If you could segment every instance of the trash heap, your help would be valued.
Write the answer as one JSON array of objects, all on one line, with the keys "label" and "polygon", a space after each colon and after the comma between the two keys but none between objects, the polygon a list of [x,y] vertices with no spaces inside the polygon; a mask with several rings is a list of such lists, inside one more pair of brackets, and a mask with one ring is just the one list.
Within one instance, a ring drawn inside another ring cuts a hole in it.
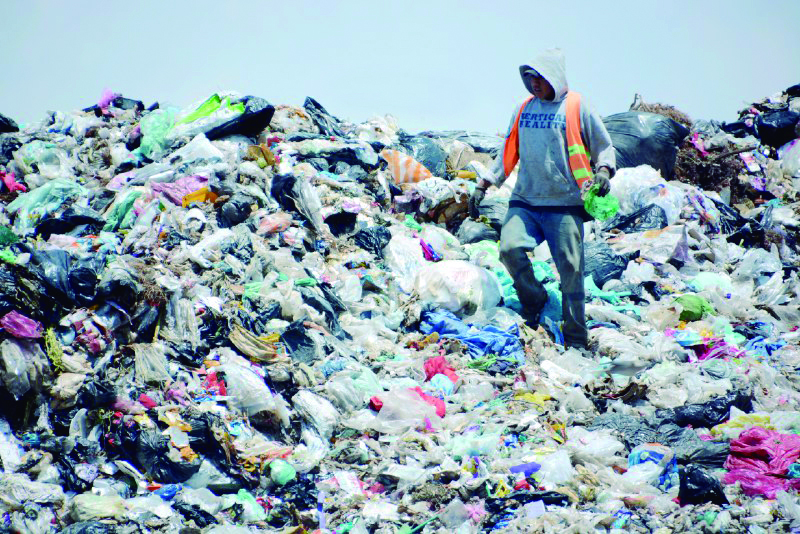
[{"label": "trash heap", "polygon": [[[523,324],[510,276],[499,261],[497,240],[513,182],[488,193],[478,221],[467,218],[467,200],[477,178],[486,175],[501,139],[461,130],[407,134],[388,115],[357,124],[338,119],[310,97],[302,107],[274,106],[260,97],[220,94],[184,109],[162,108],[106,92],[98,104],[79,112],[50,114],[41,124],[22,128],[0,115],[0,341],[3,414],[0,420],[0,509],[5,530],[24,533],[189,532],[600,532],[774,532],[800,528],[800,392],[800,296],[797,192],[800,188],[799,93],[797,86],[750,108],[739,124],[680,123],[658,112],[635,110],[607,118],[622,167],[610,183],[620,211],[612,219],[587,223],[585,248],[589,352],[562,348],[559,281],[547,250],[536,249],[532,266],[551,296],[536,330]],[[744,165],[718,165],[733,157]]]}]

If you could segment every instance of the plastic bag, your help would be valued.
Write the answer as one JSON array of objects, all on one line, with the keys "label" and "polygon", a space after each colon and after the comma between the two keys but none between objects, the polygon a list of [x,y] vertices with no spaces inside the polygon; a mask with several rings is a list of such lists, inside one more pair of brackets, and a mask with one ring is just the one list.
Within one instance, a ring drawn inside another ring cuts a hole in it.
[{"label": "plastic bag", "polygon": [[435,141],[429,138],[421,136],[410,136],[406,135],[401,137],[401,145],[409,151],[410,155],[415,160],[419,162],[435,176],[441,177],[445,177],[447,173],[447,154],[443,148]]},{"label": "plastic bag", "polygon": [[654,230],[666,227],[669,223],[665,211],[661,206],[654,204],[649,204],[628,215],[618,215],[607,221],[603,228],[606,231],[617,229],[623,232],[629,233],[642,232],[648,230]]},{"label": "plastic bag", "polygon": [[304,102],[303,108],[310,116],[312,121],[318,128],[321,134],[325,136],[330,136],[345,137],[344,133],[341,128],[341,123],[337,118],[329,114],[325,108],[321,104],[311,97],[307,97]]},{"label": "plastic bag", "polygon": [[384,250],[391,240],[392,236],[390,232],[386,227],[380,226],[372,226],[374,227],[362,228],[353,236],[354,243],[361,248],[377,256],[382,259],[384,256]]},{"label": "plastic bag", "polygon": [[164,382],[170,380],[170,375],[167,366],[167,359],[162,345],[153,343],[135,344],[131,346],[134,352],[134,372],[137,380],[143,383],[158,382]]},{"label": "plastic bag", "polygon": [[487,270],[465,261],[451,260],[428,265],[417,272],[414,281],[414,289],[422,301],[434,303],[438,307],[446,309],[460,315],[471,315],[479,311],[496,307],[502,297],[502,290],[496,278]]},{"label": "plastic bag", "polygon": [[605,117],[603,121],[610,136],[616,153],[617,168],[634,167],[646,164],[660,171],[663,177],[672,179],[678,147],[689,133],[689,129],[675,121],[663,115],[645,112],[631,111]]},{"label": "plastic bag", "polygon": [[722,489],[720,482],[717,478],[698,467],[690,465],[680,469],[680,482],[679,499],[682,506],[700,504],[711,503],[719,505],[727,505],[728,501]]},{"label": "plastic bag", "polygon": [[175,484],[185,482],[198,472],[202,461],[198,457],[191,461],[184,460],[181,456],[179,451],[170,445],[169,438],[154,430],[148,430],[140,432],[137,441],[136,459],[146,472],[158,482]]},{"label": "plastic bag", "polygon": [[332,404],[326,399],[308,390],[301,390],[291,398],[292,404],[295,410],[300,416],[311,424],[316,431],[323,439],[328,440],[332,437],[334,431],[339,422],[340,414]]},{"label": "plastic bag", "polygon": [[468,244],[475,243],[486,240],[491,241],[499,241],[499,233],[493,228],[482,223],[469,219],[465,219],[459,228],[456,236],[461,244]]},{"label": "plastic bag", "polygon": [[126,513],[125,500],[118,496],[99,496],[88,493],[75,495],[70,504],[70,515],[76,521],[85,521],[99,519],[116,519],[120,520],[124,518]]},{"label": "plastic bag", "polygon": [[45,377],[49,372],[49,362],[37,343],[30,341],[14,339],[5,339],[0,344],[0,354],[2,358],[2,378],[6,387],[17,400],[32,389],[39,392]]},{"label": "plastic bag", "polygon": [[723,479],[726,484],[740,483],[745,495],[763,495],[769,499],[774,499],[779,491],[800,490],[800,479],[786,477],[790,466],[800,458],[800,436],[792,434],[788,435],[758,427],[752,427],[742,432],[738,438],[730,442],[730,455],[724,465],[728,470]]},{"label": "plastic bag", "polygon": [[16,311],[12,311],[0,318],[0,327],[13,336],[19,338],[40,338],[43,334],[43,328],[42,324],[27,317]]},{"label": "plastic bag", "polygon": [[264,130],[270,123],[276,109],[269,102],[262,98],[253,96],[244,96],[234,106],[244,105],[242,114],[237,116],[225,123],[210,129],[206,132],[206,136],[209,140],[213,140],[235,135],[242,135],[250,137],[256,136]]},{"label": "plastic bag", "polygon": [[39,140],[35,140],[24,145],[14,153],[14,160],[22,171],[26,174],[38,173],[41,177],[49,180],[56,179],[72,179],[72,163],[66,151],[56,145]]},{"label": "plastic bag", "polygon": [[234,398],[234,406],[251,416],[263,412],[275,413],[278,409],[275,398],[261,376],[252,370],[243,366],[235,364],[225,364],[213,369],[218,373],[223,373],[228,394]]},{"label": "plastic bag", "polygon": [[441,428],[441,421],[434,407],[421,398],[417,392],[409,390],[395,390],[381,395],[383,405],[371,425],[374,430],[385,434],[398,435],[412,428],[424,427],[429,424],[437,429]]},{"label": "plastic bag", "polygon": [[602,288],[609,280],[620,278],[631,260],[639,254],[636,252],[624,255],[617,255],[614,250],[605,243],[600,241],[584,242],[585,274],[591,275],[598,288]]},{"label": "plastic bag", "polygon": [[168,109],[158,109],[144,116],[141,120],[139,125],[142,136],[139,148],[137,148],[135,152],[151,160],[157,160],[164,156],[172,143],[166,139],[168,133],[174,125],[176,111]]},{"label": "plastic bag", "polygon": [[16,214],[14,225],[15,230],[22,233],[30,230],[49,214],[57,210],[66,202],[78,196],[82,196],[87,193],[86,189],[71,180],[63,179],[55,179],[34,190],[19,196],[7,206],[8,212]]},{"label": "plastic bag", "polygon": [[424,257],[423,252],[417,239],[412,238],[401,235],[395,235],[389,242],[383,250],[383,256],[386,264],[394,273],[398,283],[402,290],[407,293],[411,292],[415,285],[415,277],[421,268],[428,264]]},{"label": "plastic bag", "polygon": [[599,185],[594,184],[584,193],[584,207],[587,213],[597,220],[606,220],[614,216],[619,210],[619,202],[617,198],[610,193],[604,196],[598,196]]},{"label": "plastic bag", "polygon": [[755,122],[757,135],[763,143],[772,147],[777,148],[798,137],[796,126],[800,120],[800,113],[786,109],[770,111],[758,115]]}]

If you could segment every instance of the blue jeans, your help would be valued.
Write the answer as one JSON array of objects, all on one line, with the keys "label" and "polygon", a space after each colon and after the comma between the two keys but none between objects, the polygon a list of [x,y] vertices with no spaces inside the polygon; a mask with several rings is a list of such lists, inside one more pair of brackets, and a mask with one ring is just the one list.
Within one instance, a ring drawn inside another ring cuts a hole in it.
[{"label": "blue jeans", "polygon": [[583,220],[577,210],[566,208],[562,211],[542,210],[513,206],[508,211],[501,233],[500,242],[500,257],[512,278],[523,308],[523,317],[536,320],[547,300],[547,294],[542,284],[535,279],[527,253],[543,242],[547,242],[560,277],[562,294],[563,332],[566,346],[586,347],[588,340],[588,334],[585,322],[585,310],[583,230]]}]

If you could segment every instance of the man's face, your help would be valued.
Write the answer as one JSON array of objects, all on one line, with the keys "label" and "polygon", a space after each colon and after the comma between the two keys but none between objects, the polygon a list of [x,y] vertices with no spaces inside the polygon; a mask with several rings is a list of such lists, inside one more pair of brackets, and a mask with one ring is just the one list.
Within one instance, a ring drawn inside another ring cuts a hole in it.
[{"label": "man's face", "polygon": [[540,76],[534,76],[530,75],[530,85],[535,97],[544,100],[553,100],[555,95],[552,85],[544,78]]}]

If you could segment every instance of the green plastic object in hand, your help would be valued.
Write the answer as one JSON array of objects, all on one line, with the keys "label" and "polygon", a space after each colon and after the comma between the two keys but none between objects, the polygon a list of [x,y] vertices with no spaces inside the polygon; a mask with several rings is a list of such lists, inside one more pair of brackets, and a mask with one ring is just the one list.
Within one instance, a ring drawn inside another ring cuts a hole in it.
[{"label": "green plastic object in hand", "polygon": [[610,194],[601,197],[597,195],[599,184],[593,184],[586,192],[584,196],[584,208],[591,216],[598,220],[606,220],[616,215],[619,209],[619,202],[617,198]]}]

